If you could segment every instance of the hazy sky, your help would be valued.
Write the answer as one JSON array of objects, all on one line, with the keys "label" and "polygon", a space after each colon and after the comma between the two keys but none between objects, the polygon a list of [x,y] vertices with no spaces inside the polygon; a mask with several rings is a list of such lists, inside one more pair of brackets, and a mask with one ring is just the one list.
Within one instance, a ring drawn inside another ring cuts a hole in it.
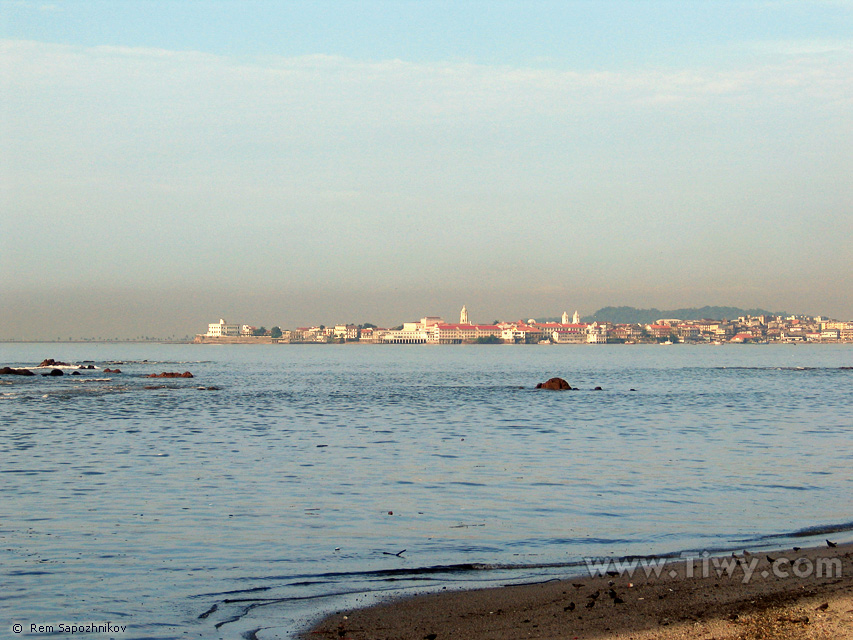
[{"label": "hazy sky", "polygon": [[607,304],[665,308],[721,304],[853,317],[853,1],[729,1],[449,2],[0,1],[0,338],[167,336],[203,332],[217,318],[267,326],[369,321],[386,326],[432,314],[454,319],[464,303],[475,321],[592,311]]}]

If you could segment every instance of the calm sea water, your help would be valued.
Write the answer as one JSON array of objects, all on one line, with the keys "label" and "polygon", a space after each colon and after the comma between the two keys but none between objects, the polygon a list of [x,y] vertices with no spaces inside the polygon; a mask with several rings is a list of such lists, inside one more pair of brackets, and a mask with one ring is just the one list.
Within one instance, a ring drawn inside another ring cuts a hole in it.
[{"label": "calm sea water", "polygon": [[[1,637],[24,637],[31,624],[105,623],[128,625],[127,638],[288,638],[323,613],[374,601],[389,594],[527,581],[581,572],[583,557],[768,547],[822,542],[828,525],[840,541],[853,538],[853,369],[853,346],[277,346],[0,344],[0,365],[33,366],[45,358],[95,364],[99,369],[56,378],[0,376],[0,611]],[[532,386],[558,374],[579,391],[537,393]],[[151,380],[147,373],[188,370],[194,379]],[[14,623],[25,625],[23,636],[10,632]],[[114,365],[124,373],[103,374]]]}]

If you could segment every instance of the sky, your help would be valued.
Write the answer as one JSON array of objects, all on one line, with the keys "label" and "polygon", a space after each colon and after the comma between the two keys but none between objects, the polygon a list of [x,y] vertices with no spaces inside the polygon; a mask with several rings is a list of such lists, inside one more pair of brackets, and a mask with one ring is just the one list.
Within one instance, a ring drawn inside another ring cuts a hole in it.
[{"label": "sky", "polygon": [[352,322],[391,326],[432,314],[455,320],[463,303],[474,322],[592,312],[606,305],[668,308],[723,305],[853,318],[853,2],[816,0],[475,2],[60,1],[0,0],[0,339],[170,337],[200,333],[216,320],[283,327]]}]

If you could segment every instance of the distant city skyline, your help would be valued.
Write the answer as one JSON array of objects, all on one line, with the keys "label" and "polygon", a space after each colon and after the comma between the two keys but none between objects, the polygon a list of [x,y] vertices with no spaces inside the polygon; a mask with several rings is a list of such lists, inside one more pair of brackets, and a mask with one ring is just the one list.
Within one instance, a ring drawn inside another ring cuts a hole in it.
[{"label": "distant city skyline", "polygon": [[558,316],[567,307],[585,314],[607,305],[668,308],[726,304],[853,318],[853,266],[848,245],[853,234],[853,3],[840,0],[523,2],[142,2],[0,0],[0,339],[81,336],[185,335],[212,317],[253,318],[296,325],[319,321],[387,323],[430,313],[451,315],[466,303],[476,321],[540,312]]}]

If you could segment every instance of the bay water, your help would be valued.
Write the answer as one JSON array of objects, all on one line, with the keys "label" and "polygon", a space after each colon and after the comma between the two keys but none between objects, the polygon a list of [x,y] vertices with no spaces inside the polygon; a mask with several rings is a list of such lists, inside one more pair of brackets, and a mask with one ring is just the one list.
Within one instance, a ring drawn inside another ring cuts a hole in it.
[{"label": "bay water", "polygon": [[[853,345],[569,345],[565,346],[185,345],[91,344],[0,344],[0,366],[35,367],[44,357],[97,367],[58,377],[0,376],[0,637],[27,637],[33,624],[52,625],[59,637],[59,624],[124,624],[126,631],[98,637],[142,638],[291,638],[323,614],[396,596],[427,591],[526,582],[584,573],[585,558],[711,552],[822,544],[825,537],[853,540]],[[577,391],[539,392],[532,387],[553,376],[564,377]],[[146,378],[162,371],[192,372],[194,378]]]}]

